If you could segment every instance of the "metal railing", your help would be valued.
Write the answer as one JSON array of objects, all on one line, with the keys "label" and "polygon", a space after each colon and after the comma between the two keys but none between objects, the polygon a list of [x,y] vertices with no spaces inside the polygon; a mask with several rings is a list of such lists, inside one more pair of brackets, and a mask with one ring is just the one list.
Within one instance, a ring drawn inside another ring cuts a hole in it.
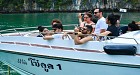
[{"label": "metal railing", "polygon": [[[2,36],[4,34],[13,33],[17,33],[22,36],[22,33],[25,32],[32,32],[37,30],[37,27],[25,27],[23,28],[14,28],[8,29],[0,30],[0,35]],[[63,25],[63,27],[74,27],[78,25],[79,24],[65,24],[67,25]],[[42,27],[51,28],[51,25],[47,26],[44,26]],[[38,31],[38,33],[39,33],[39,32]]]},{"label": "metal railing", "polygon": [[[19,35],[19,36],[23,36],[24,31],[25,32],[33,34],[35,33],[39,33],[39,31],[37,31],[37,27],[26,27],[22,28],[14,28],[10,29],[0,30],[0,35],[2,36],[6,34],[13,33],[15,33]],[[110,36],[96,35],[88,34],[83,34],[87,36],[87,35],[90,36],[100,37],[104,37],[104,40],[97,40],[100,41],[106,41],[111,39],[112,38],[121,38],[128,39],[132,39],[137,43],[135,44],[139,44],[139,42],[134,38],[120,37]],[[69,24],[65,25],[62,26],[66,27],[68,27],[71,26],[69,27],[73,26],[74,27],[78,25],[79,24]],[[45,26],[43,27],[50,28],[51,28],[51,25],[47,26]]]}]

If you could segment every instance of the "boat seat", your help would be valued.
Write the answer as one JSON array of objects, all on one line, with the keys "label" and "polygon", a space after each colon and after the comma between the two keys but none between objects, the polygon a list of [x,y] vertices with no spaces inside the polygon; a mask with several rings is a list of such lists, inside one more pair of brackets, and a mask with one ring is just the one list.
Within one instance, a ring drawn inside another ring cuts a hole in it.
[{"label": "boat seat", "polygon": [[137,48],[133,45],[107,45],[103,47],[104,51],[108,54],[113,55],[135,55],[137,50]]}]

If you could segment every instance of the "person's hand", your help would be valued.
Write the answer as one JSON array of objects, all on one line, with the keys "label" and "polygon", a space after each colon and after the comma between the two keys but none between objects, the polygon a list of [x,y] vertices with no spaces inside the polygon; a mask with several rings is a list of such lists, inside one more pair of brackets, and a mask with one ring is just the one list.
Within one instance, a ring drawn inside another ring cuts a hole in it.
[{"label": "person's hand", "polygon": [[63,40],[66,38],[70,39],[70,37],[69,37],[67,32],[64,32],[63,36],[62,37]]},{"label": "person's hand", "polygon": [[78,36],[81,36],[84,35],[80,32],[78,32]]},{"label": "person's hand", "polygon": [[77,27],[75,27],[74,30],[74,32],[79,32],[79,28]]},{"label": "person's hand", "polygon": [[80,36],[84,35],[80,32],[76,32],[75,35]]},{"label": "person's hand", "polygon": [[83,18],[82,17],[81,13],[79,13],[78,16],[79,19]]},{"label": "person's hand", "polygon": [[97,34],[93,33],[92,32],[92,36],[97,36]]}]

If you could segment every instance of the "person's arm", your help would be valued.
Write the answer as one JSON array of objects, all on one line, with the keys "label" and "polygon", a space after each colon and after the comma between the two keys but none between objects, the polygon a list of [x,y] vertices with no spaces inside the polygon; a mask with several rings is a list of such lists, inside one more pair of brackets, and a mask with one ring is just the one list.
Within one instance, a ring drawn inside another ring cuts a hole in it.
[{"label": "person's arm", "polygon": [[136,24],[140,25],[140,21],[136,23]]},{"label": "person's arm", "polygon": [[78,14],[79,24],[83,23],[82,22],[82,17],[81,13]]},{"label": "person's arm", "polygon": [[81,22],[79,27],[84,27],[85,26],[85,22]]},{"label": "person's arm", "polygon": [[43,37],[44,40],[49,40],[54,39],[52,35],[48,36]]},{"label": "person's arm", "polygon": [[79,39],[79,35],[76,35],[74,39],[74,41],[76,45],[81,44],[83,44],[89,41],[93,40],[92,37],[93,36],[88,36],[81,39]]},{"label": "person's arm", "polygon": [[111,33],[110,31],[106,31],[100,34],[102,36],[106,36]]},{"label": "person's arm", "polygon": [[100,33],[101,33],[105,32],[108,27],[108,26],[104,20],[102,21],[101,19],[99,23],[100,27]]},{"label": "person's arm", "polygon": [[107,30],[105,29],[101,29],[100,32],[101,33],[105,32]]}]

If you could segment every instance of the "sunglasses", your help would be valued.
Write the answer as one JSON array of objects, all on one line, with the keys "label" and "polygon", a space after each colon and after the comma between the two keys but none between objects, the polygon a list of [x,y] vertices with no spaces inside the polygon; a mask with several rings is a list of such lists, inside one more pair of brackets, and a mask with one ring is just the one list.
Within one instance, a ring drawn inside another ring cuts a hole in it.
[{"label": "sunglasses", "polygon": [[87,28],[81,28],[82,32],[84,30],[87,30]]},{"label": "sunglasses", "polygon": [[83,17],[87,19],[88,18],[90,17]]},{"label": "sunglasses", "polygon": [[100,13],[98,12],[94,12],[94,14]]}]

